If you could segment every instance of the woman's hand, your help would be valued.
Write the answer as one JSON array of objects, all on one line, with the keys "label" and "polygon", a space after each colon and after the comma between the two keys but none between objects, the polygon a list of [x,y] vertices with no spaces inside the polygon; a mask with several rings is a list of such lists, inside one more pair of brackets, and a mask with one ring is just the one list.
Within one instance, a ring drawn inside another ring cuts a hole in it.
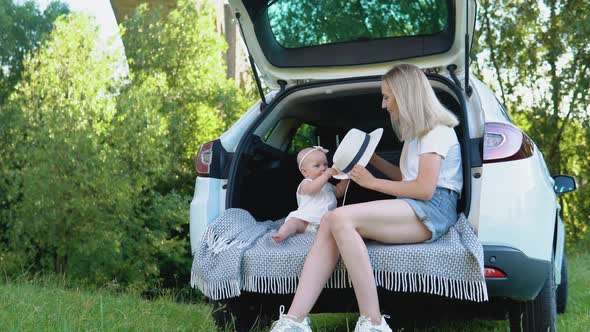
[{"label": "woman's hand", "polygon": [[375,178],[366,168],[360,165],[355,165],[351,171],[348,175],[350,179],[351,179],[361,186],[370,189],[371,184],[374,182]]}]

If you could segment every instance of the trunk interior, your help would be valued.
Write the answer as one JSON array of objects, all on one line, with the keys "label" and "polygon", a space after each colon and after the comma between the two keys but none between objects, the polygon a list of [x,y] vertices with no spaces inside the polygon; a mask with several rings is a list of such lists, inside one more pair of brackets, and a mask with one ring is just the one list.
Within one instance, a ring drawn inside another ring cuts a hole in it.
[{"label": "trunk interior", "polygon": [[[303,178],[297,167],[296,156],[299,150],[307,146],[320,145],[329,150],[328,159],[331,166],[332,157],[339,142],[352,127],[368,132],[380,127],[385,130],[376,151],[377,154],[398,166],[403,143],[398,140],[393,131],[388,113],[381,109],[380,79],[347,83],[342,83],[296,89],[279,100],[257,125],[253,133],[246,136],[243,149],[237,151],[234,177],[230,177],[230,187],[227,207],[242,208],[247,210],[258,220],[279,220],[297,208],[295,193],[297,187]],[[437,96],[443,105],[457,115],[462,124],[455,128],[462,147],[464,183],[469,181],[469,169],[465,157],[467,148],[464,133],[467,127],[464,123],[464,113],[458,96],[447,84],[439,81],[433,81],[433,87]],[[394,197],[362,188],[351,181],[345,200],[345,205],[381,199],[390,199]],[[461,212],[466,212],[466,203],[469,199],[469,186],[465,186],[458,207]],[[367,167],[375,177],[386,178],[369,164]],[[338,206],[343,203],[340,198]]]}]

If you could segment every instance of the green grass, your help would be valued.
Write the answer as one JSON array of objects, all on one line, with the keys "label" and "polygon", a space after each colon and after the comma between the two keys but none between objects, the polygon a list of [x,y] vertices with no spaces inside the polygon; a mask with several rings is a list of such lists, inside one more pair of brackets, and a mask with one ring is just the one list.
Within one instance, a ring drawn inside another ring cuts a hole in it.
[{"label": "green grass", "polygon": [[585,252],[582,254],[568,257],[569,289],[567,312],[558,316],[558,329],[561,331],[590,331],[590,253]]},{"label": "green grass", "polygon": [[[215,331],[209,308],[203,304],[180,304],[174,302],[172,296],[166,296],[150,302],[135,295],[125,294],[117,295],[108,290],[88,291],[67,289],[62,282],[54,280],[37,279],[33,281],[22,280],[0,283],[0,330],[5,331],[153,331]],[[569,300],[567,313],[558,316],[559,331],[588,331],[590,326],[590,254],[569,256]],[[466,322],[440,322],[419,331],[508,331],[508,324],[504,321],[468,321]],[[315,331],[353,331],[358,315],[353,314],[319,314],[311,316]]]},{"label": "green grass", "polygon": [[138,296],[125,294],[116,295],[107,290],[91,291],[68,290],[54,281],[49,282],[36,280],[5,283],[0,285],[0,330],[5,331],[149,331],[215,331],[208,306],[201,304],[191,305],[174,303],[171,297],[165,297],[152,301],[142,299]]},{"label": "green grass", "polygon": [[[446,331],[450,332],[461,331],[509,331],[508,322],[500,321],[476,321],[456,322],[439,322],[428,324],[415,330],[420,331]],[[312,324],[315,331],[335,332],[346,331],[354,331],[354,329],[358,315],[350,314],[345,315],[343,314],[320,314],[316,315],[312,315]]]}]

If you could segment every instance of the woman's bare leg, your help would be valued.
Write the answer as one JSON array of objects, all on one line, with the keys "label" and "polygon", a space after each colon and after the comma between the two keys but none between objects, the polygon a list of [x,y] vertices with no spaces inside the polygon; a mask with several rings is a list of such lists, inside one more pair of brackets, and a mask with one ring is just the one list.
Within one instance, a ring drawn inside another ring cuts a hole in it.
[{"label": "woman's bare leg", "polygon": [[331,223],[325,219],[330,215],[330,211],[323,218],[318,231],[315,241],[306,258],[301,274],[297,290],[292,303],[287,314],[297,317],[299,321],[303,320],[306,315],[310,312],[312,308],[332,273],[338,260],[339,254],[331,230]]},{"label": "woman's bare leg", "polygon": [[306,221],[296,218],[292,217],[283,224],[278,231],[278,232],[271,235],[272,239],[276,242],[281,242],[287,238],[291,235],[295,233],[300,233],[304,232],[308,224]]},{"label": "woman's bare leg", "polygon": [[377,240],[386,243],[412,243],[423,242],[431,237],[431,233],[418,218],[411,207],[405,202],[401,200],[382,200],[352,205],[339,208],[333,211],[328,217],[332,225],[331,230],[344,263],[351,278],[359,308],[360,314],[371,319],[373,324],[380,323],[381,317],[375,281],[366,246],[362,238]]}]

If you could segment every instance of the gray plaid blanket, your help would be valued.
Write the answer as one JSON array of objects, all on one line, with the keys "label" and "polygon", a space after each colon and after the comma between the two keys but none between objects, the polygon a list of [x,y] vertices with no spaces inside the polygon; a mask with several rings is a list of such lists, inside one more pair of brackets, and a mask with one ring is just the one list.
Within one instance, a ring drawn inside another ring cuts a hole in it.
[{"label": "gray plaid blanket", "polygon": [[250,213],[242,209],[228,209],[212,223],[208,227],[200,241],[198,249],[193,255],[194,256],[191,279],[191,287],[197,286],[207,297],[215,300],[240,296],[240,288],[242,257],[246,249],[255,244],[256,240],[266,233],[271,226],[271,222],[257,222]]},{"label": "gray plaid blanket", "polygon": [[[305,258],[315,238],[315,233],[296,234],[277,245],[269,235],[280,226],[283,220],[276,222],[256,222],[248,212],[238,209],[229,209],[211,224],[201,240],[199,248],[194,254],[191,285],[199,288],[208,298],[219,299],[239,296],[240,290],[262,293],[278,294],[295,293],[299,275]],[[463,299],[480,302],[489,300],[483,272],[483,249],[466,218],[462,213],[455,226],[451,227],[448,233],[435,242],[406,245],[388,245],[373,241],[366,241],[377,285],[392,291],[429,293],[459,299]],[[330,288],[344,288],[351,287],[351,282],[341,260],[326,286]]]}]

